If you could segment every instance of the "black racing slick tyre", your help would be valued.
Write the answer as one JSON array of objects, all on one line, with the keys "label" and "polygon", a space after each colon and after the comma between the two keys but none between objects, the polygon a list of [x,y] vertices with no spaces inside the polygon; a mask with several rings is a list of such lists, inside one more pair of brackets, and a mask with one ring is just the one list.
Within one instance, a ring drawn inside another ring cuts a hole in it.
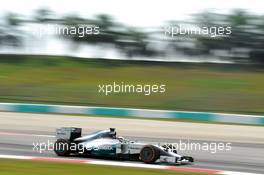
[{"label": "black racing slick tyre", "polygon": [[145,163],[149,163],[147,164],[153,163],[160,157],[160,153],[159,149],[152,145],[147,145],[143,147],[140,152],[140,159]]},{"label": "black racing slick tyre", "polygon": [[70,153],[70,146],[71,144],[69,140],[61,139],[59,139],[55,142],[54,147],[54,152],[59,156],[68,156]]}]

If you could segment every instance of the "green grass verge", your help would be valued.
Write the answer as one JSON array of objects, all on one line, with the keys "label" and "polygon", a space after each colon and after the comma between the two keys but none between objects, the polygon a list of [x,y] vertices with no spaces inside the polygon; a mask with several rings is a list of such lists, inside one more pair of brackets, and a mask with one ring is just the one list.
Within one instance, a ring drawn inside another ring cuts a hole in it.
[{"label": "green grass verge", "polygon": [[[88,175],[86,174],[93,175],[149,175],[190,175],[195,173],[174,172],[170,171],[157,170],[138,168],[127,168],[123,167],[105,166],[89,165],[69,163],[57,163],[43,162],[45,161],[39,162],[27,160],[16,160],[4,159],[0,159],[0,175]],[[201,174],[200,172],[196,174]]]},{"label": "green grass verge", "polygon": [[[199,64],[187,63],[162,63],[131,61],[121,61],[90,59],[84,59],[65,57],[41,56],[20,56],[0,55],[0,101],[5,102],[25,102],[57,104],[82,105],[125,107],[159,109],[182,110],[220,112],[252,114],[264,114],[264,73],[262,67],[246,65]],[[98,84],[104,84],[113,83],[114,81],[118,83],[124,82],[130,84],[166,84],[166,93],[162,94],[155,94],[148,96],[141,94],[114,94],[106,96],[102,94],[98,93]]]}]

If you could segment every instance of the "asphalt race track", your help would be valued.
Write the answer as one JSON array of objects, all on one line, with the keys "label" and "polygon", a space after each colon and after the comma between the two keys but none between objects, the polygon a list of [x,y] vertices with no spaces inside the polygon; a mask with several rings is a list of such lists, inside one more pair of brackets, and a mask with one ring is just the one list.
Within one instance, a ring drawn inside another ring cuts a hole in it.
[{"label": "asphalt race track", "polygon": [[198,150],[179,151],[180,154],[193,156],[195,160],[195,164],[182,166],[183,167],[195,167],[245,172],[258,173],[264,174],[264,127],[254,126],[228,125],[207,124],[163,121],[149,120],[131,119],[92,117],[45,114],[35,114],[0,112],[0,154],[51,157],[57,157],[52,151],[45,151],[41,153],[34,149],[33,143],[52,142],[54,141],[54,133],[56,128],[66,126],[83,127],[83,133],[87,133],[112,127],[117,128],[117,134],[135,140],[150,142],[162,142],[179,143],[180,141],[187,143],[211,143],[216,142],[231,143],[232,150],[228,151],[218,151],[215,153],[210,153],[213,151],[196,151]]}]

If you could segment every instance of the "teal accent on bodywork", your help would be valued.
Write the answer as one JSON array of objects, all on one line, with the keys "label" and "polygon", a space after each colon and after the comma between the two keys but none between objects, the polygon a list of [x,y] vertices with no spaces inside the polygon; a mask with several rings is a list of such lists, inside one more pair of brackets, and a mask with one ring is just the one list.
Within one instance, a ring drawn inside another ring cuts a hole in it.
[{"label": "teal accent on bodywork", "polygon": [[209,113],[195,112],[171,112],[170,114],[171,118],[179,119],[192,120],[196,120],[211,121],[215,121],[215,117],[214,115]]},{"label": "teal accent on bodywork", "polygon": [[112,149],[109,150],[105,149],[97,149],[99,150],[93,149],[91,152],[91,154],[95,156],[100,156],[105,157],[103,156],[108,157],[115,156],[116,154],[116,145],[112,145]]},{"label": "teal accent on bodywork", "polygon": [[125,109],[117,108],[96,108],[92,110],[92,114],[97,115],[104,115],[108,116],[106,115],[115,116],[129,116],[129,110]]},{"label": "teal accent on bodywork", "polygon": [[44,112],[47,113],[52,112],[52,107],[48,105],[40,105],[24,104],[18,104],[15,106],[15,110],[18,112],[29,112],[40,113]]}]

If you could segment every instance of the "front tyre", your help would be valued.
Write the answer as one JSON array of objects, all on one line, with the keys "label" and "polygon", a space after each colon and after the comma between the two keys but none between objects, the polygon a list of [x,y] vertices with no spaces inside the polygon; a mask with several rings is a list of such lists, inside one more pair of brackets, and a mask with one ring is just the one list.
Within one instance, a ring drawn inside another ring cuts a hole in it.
[{"label": "front tyre", "polygon": [[160,157],[160,153],[159,149],[152,145],[147,145],[143,147],[140,152],[140,156],[141,160],[145,163],[153,163]]},{"label": "front tyre", "polygon": [[70,144],[71,144],[69,140],[61,139],[59,139],[55,142],[54,147],[54,152],[59,156],[68,156],[70,153]]}]

